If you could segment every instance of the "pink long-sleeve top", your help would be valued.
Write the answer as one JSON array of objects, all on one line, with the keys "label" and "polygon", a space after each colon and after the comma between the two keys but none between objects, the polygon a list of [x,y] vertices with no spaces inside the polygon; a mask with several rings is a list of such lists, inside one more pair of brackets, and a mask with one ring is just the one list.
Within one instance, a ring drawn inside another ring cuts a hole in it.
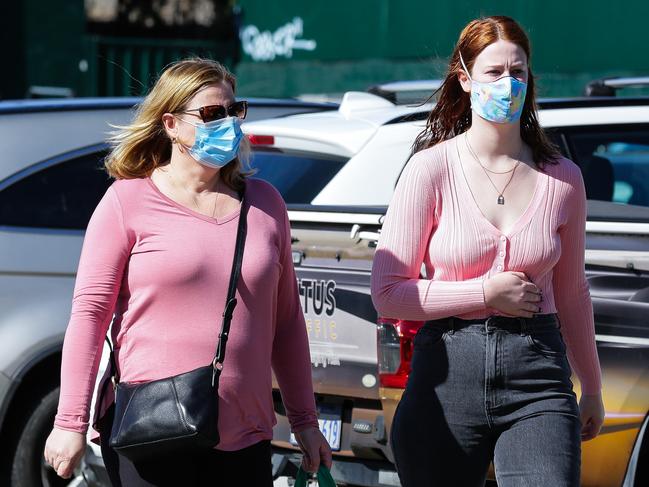
[{"label": "pink long-sleeve top", "polygon": [[[148,381],[175,375],[211,363],[216,347],[231,269],[240,210],[221,218],[212,218],[180,205],[162,193],[149,178],[117,180],[110,187],[92,215],[85,235],[75,286],[71,316],[64,340],[60,398],[55,427],[82,433],[87,432],[90,416],[89,409],[105,336],[110,324],[121,381]],[[294,431],[318,425],[313,395],[308,340],[292,261],[290,229],[286,207],[280,194],[269,183],[256,179],[247,179],[245,195],[248,230],[227,351],[219,388],[219,431],[222,439],[217,448],[223,450],[237,450],[272,437],[272,428],[276,421],[273,408],[271,366],[277,379],[291,426]],[[94,411],[100,417],[112,400],[112,388],[107,386],[108,396]]]},{"label": "pink long-sleeve top", "polygon": [[[586,205],[585,189],[580,170],[572,161],[561,157],[556,165],[545,164],[545,172],[539,172],[534,193],[528,206],[510,230],[502,232],[486,219],[475,202],[457,159],[456,140],[451,139],[414,155],[401,176],[386,215],[373,264],[371,284],[373,303],[383,317],[421,321],[454,316],[465,319],[480,318],[502,313],[485,305],[482,282],[501,271],[522,271],[544,292],[540,313],[557,313],[571,365],[580,381],[583,394],[594,394],[601,390],[601,374],[595,340],[593,310],[586,278],[584,260]],[[421,274],[423,262],[425,279]]]}]

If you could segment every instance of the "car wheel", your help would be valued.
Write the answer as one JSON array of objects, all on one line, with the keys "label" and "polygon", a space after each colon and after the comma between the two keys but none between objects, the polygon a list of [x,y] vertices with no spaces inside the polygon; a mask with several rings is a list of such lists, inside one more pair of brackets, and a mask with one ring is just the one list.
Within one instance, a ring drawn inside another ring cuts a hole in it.
[{"label": "car wheel", "polygon": [[59,394],[59,387],[43,396],[29,415],[22,430],[19,435],[11,468],[11,485],[17,487],[57,487],[79,485],[79,479],[61,479],[54,470],[45,463],[43,453],[46,440],[51,430],[56,412]]}]

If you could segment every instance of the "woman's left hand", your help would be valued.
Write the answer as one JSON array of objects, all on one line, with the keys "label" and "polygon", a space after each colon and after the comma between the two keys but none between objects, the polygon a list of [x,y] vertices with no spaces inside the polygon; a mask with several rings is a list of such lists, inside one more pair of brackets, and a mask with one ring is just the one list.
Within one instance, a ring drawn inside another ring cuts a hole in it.
[{"label": "woman's left hand", "polygon": [[305,471],[310,472],[317,472],[321,463],[330,469],[332,464],[332,454],[331,449],[327,441],[318,428],[312,427],[295,433],[298,444],[303,454],[302,466]]},{"label": "woman's left hand", "polygon": [[580,416],[582,426],[581,431],[581,441],[587,441],[593,439],[599,434],[604,421],[605,412],[601,394],[602,393],[589,395],[582,394],[579,404]]}]

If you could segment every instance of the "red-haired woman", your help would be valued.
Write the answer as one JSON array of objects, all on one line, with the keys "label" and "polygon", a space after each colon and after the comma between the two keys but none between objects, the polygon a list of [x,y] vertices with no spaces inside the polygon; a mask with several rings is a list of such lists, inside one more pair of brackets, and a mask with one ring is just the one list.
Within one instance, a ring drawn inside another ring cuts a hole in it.
[{"label": "red-haired woman", "polygon": [[[584,270],[585,190],[579,167],[561,156],[544,135],[537,119],[533,76],[529,66],[530,50],[527,35],[513,19],[500,16],[474,20],[463,29],[451,58],[448,73],[426,125],[414,144],[412,157],[397,186],[385,220],[372,272],[372,296],[378,312],[385,317],[427,321],[415,337],[412,373],[394,419],[390,437],[403,487],[438,485],[482,486],[491,460],[500,486],[578,486],[580,478],[580,442],[597,436],[604,418],[599,364],[594,335],[593,312]],[[578,406],[570,377],[573,368],[581,383],[581,398]]]}]

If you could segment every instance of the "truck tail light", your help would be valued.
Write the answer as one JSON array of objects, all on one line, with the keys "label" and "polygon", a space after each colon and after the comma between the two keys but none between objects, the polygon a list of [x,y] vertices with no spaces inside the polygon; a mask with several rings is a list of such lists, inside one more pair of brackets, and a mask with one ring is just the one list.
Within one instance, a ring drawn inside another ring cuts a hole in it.
[{"label": "truck tail light", "polygon": [[405,388],[411,369],[411,363],[413,348],[413,339],[418,329],[422,326],[423,322],[380,318],[378,322],[377,333],[378,359],[378,369],[381,387]]},{"label": "truck tail light", "polygon": [[274,145],[274,136],[270,135],[259,135],[251,134],[247,136],[249,140],[252,145]]}]

